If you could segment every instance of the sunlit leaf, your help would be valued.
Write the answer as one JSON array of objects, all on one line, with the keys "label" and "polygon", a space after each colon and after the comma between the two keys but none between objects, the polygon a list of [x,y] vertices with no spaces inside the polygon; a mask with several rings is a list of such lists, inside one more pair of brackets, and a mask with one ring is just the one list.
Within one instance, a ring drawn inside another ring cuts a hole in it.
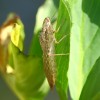
[{"label": "sunlit leaf", "polygon": [[43,21],[46,17],[50,17],[52,21],[54,20],[57,14],[58,7],[59,3],[59,0],[45,0],[45,3],[39,8],[36,18],[36,23],[34,32],[36,33],[41,30]]},{"label": "sunlit leaf", "polygon": [[87,0],[67,0],[69,1],[71,6],[72,24],[71,33],[70,50],[70,58],[68,74],[69,87],[72,99],[77,100],[78,100],[84,84],[86,80],[89,73],[93,67],[96,61],[100,55],[100,36],[100,16],[99,12],[100,6],[100,1],[98,0],[91,0],[93,1]]},{"label": "sunlit leaf", "polygon": [[80,95],[80,100],[99,100],[100,98],[100,79],[99,81],[100,75],[100,56],[99,58],[96,62],[91,71],[88,77],[87,78],[86,82],[82,90],[81,97]]}]

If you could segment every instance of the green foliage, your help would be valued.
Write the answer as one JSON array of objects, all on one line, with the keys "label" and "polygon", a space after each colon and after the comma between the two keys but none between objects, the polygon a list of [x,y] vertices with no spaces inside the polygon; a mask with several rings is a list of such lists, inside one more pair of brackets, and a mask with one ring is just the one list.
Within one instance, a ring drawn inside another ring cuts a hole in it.
[{"label": "green foliage", "polygon": [[[57,21],[57,26],[56,31],[59,27],[59,30],[56,34],[55,32],[56,38],[58,41],[65,36],[67,36],[58,44],[56,44],[56,53],[59,54],[69,54],[69,47],[70,49],[69,45],[70,29],[71,25],[71,21],[70,14],[69,15],[70,9],[67,7],[69,7],[68,2],[64,1],[65,0],[60,0],[60,4],[58,16]],[[64,55],[66,56],[58,56],[56,57],[57,63],[57,72],[56,87],[57,89],[61,100],[67,100],[67,94],[68,84],[67,73],[69,61],[69,55]]]},{"label": "green foliage", "polygon": [[48,91],[49,87],[47,81],[45,79],[43,68],[42,60],[42,56],[40,57],[39,58],[38,53],[34,55],[26,55],[21,51],[23,46],[23,28],[22,23],[19,18],[14,15],[11,20],[8,18],[7,26],[8,28],[5,27],[4,30],[2,27],[2,31],[3,30],[9,31],[10,27],[9,29],[10,24],[9,24],[10,22],[12,27],[14,25],[10,34],[11,40],[9,43],[10,44],[10,48],[9,55],[10,53],[9,59],[12,60],[13,64],[13,69],[12,66],[12,64],[7,64],[7,70],[8,72],[8,70],[12,68],[12,70],[13,71],[9,73],[7,72],[6,71],[5,75],[4,75],[7,82],[14,91],[18,96],[21,100],[43,100],[44,98],[44,97]]},{"label": "green foliage", "polygon": [[47,82],[44,77],[44,71],[43,73],[42,63],[40,58],[36,56],[28,56],[19,51],[13,44],[12,48],[13,46],[13,52],[14,50],[13,54],[15,73],[15,81],[14,86],[16,90],[17,91],[20,98],[25,100],[29,99],[27,100],[34,100],[34,99],[38,100],[42,100],[44,96],[47,92],[48,90],[48,86]]},{"label": "green foliage", "polygon": [[[34,32],[36,33],[41,30],[43,21],[45,17],[50,17],[52,21],[53,20],[54,20],[55,16],[57,13],[59,2],[59,0],[45,0],[45,3],[39,8],[36,18],[36,23]],[[54,19],[52,19],[52,18],[53,18]]]},{"label": "green foliage", "polygon": [[99,100],[100,98],[100,79],[99,81],[100,73],[100,57],[99,57],[96,62],[91,71],[88,77],[87,76],[87,80],[83,88],[80,98],[80,100]]},{"label": "green foliage", "polygon": [[[39,35],[42,28],[42,24],[45,17],[50,17],[52,22],[56,26],[55,30],[59,30],[55,33],[55,36],[58,41],[64,36],[66,36],[59,44],[55,44],[56,49],[55,53],[58,54],[68,54],[69,52],[69,55],[59,56],[56,57],[57,73],[56,82],[56,88],[60,98],[60,100],[66,100],[68,99],[67,95],[68,87],[69,86],[70,93],[73,100],[99,100],[100,98],[100,83],[99,79],[100,73],[100,50],[99,52],[100,46],[100,20],[99,22],[100,16],[99,11],[100,7],[100,3],[99,0],[67,0],[69,1],[63,0],[50,0],[46,0],[44,4],[39,8],[36,18],[36,23],[35,27],[34,34],[30,48],[29,54],[27,55],[26,56],[23,52],[24,32],[24,27],[19,17],[16,20],[16,22],[12,23],[16,25],[13,27],[10,35],[11,39],[9,43],[10,44],[10,50],[8,49],[10,55],[9,58],[9,65],[13,70],[11,74],[8,73],[4,74],[4,76],[7,82],[21,100],[43,100],[47,93],[48,93],[49,87],[48,83],[44,74],[42,56],[42,52],[39,41]],[[5,27],[1,27],[0,31],[4,29],[5,29]],[[54,17],[56,16],[58,11],[58,17]],[[6,48],[8,48],[9,47],[7,44]],[[0,48],[1,52],[2,48]],[[7,25],[10,26],[10,24]],[[7,28],[6,31],[8,31]],[[58,8],[59,5],[59,10]]]},{"label": "green foliage", "polygon": [[[90,72],[94,66],[96,62],[96,61],[100,55],[100,50],[99,52],[100,44],[100,38],[99,40],[100,34],[100,27],[99,29],[100,22],[99,20],[100,16],[99,11],[100,7],[100,3],[99,0],[91,0],[93,1],[87,0],[73,0],[71,3],[71,0],[69,0],[71,6],[72,24],[71,33],[70,50],[70,60],[68,74],[69,87],[70,89],[71,95],[74,100],[78,100],[82,90],[84,84],[85,84],[87,77],[90,73]],[[95,90],[92,90],[90,94]],[[90,81],[90,85],[92,82],[92,81]],[[92,99],[90,98],[88,98],[88,100]],[[93,79],[93,81],[96,81],[96,80]],[[86,97],[83,99],[86,100]],[[89,82],[88,79],[87,81]],[[91,86],[90,89],[92,88]],[[98,71],[98,68],[97,69]],[[89,91],[88,92],[89,94]]]}]

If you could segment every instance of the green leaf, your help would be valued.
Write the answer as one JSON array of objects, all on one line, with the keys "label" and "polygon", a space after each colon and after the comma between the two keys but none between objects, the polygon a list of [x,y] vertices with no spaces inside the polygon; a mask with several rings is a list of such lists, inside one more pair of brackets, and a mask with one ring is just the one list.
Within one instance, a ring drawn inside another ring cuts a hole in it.
[{"label": "green leaf", "polygon": [[43,22],[43,20],[47,17],[53,18],[51,20],[53,21],[55,18],[55,16],[57,13],[59,2],[59,0],[45,0],[45,2],[38,10],[38,12],[36,18],[36,23],[34,32],[36,33],[41,30]]},{"label": "green leaf", "polygon": [[71,6],[72,23],[71,33],[70,50],[70,60],[68,74],[69,87],[72,98],[72,99],[77,100],[78,100],[84,84],[85,84],[86,79],[90,71],[93,67],[96,61],[100,55],[100,27],[100,16],[99,12],[100,6],[100,1],[98,0],[91,0],[93,1],[87,0],[69,0],[69,2]]},{"label": "green leaf", "polygon": [[80,98],[80,100],[100,100],[100,79],[99,81],[100,75],[100,56],[99,58],[96,62],[91,71],[88,77],[87,78],[86,82],[83,88]]},{"label": "green leaf", "polygon": [[10,13],[7,18],[3,25],[1,26],[3,27],[1,27],[4,32],[2,33],[4,34],[9,33],[11,40],[16,47],[17,47],[22,51],[23,50],[23,46],[25,35],[24,30],[24,26],[21,20],[20,20],[19,16],[15,15],[17,14],[11,13]]},{"label": "green leaf", "polygon": [[14,85],[14,89],[16,93],[19,97],[20,99],[25,100],[43,100],[44,97],[48,91],[48,87],[49,87],[47,82],[44,77],[44,73],[43,71],[41,58],[40,58],[36,56],[28,56],[24,54],[17,48],[12,44],[13,51],[14,65],[14,83],[11,85]]},{"label": "green leaf", "polygon": [[23,50],[24,42],[25,35],[24,30],[24,26],[20,19],[18,17],[16,24],[15,22],[15,27],[13,29],[11,33],[11,41],[13,42],[16,47],[17,47],[22,51]]},{"label": "green leaf", "polygon": [[[56,54],[69,54],[69,47],[70,33],[71,21],[70,16],[70,12],[69,14],[70,10],[69,7],[68,2],[64,1],[65,0],[60,0],[60,5],[58,15],[57,23],[57,27],[56,29],[60,28],[58,29],[60,30],[56,33],[55,33],[57,40],[59,40],[65,36],[67,36],[58,44],[56,44]],[[68,84],[67,73],[69,61],[69,55],[66,55],[62,56],[58,56],[56,57],[57,63],[57,72],[56,87],[57,89],[61,100],[67,100],[67,94]]]},{"label": "green leaf", "polygon": [[[24,31],[24,26],[22,22],[19,17],[20,16],[15,15],[17,14],[12,13],[11,14],[10,13],[7,19],[7,20],[12,19],[16,20],[17,21],[13,22],[14,26],[10,34],[11,42],[18,48],[22,51],[23,51],[24,45],[25,32]],[[10,51],[9,64],[13,67],[14,67],[13,62],[14,64],[13,60],[12,53],[12,48],[10,44]]]},{"label": "green leaf", "polygon": [[7,66],[11,65],[12,68],[13,66],[13,61],[12,52],[10,44],[10,42],[14,42],[12,43],[22,51],[23,50],[24,34],[24,30],[23,25],[19,17],[13,13],[9,14],[9,15],[6,20],[0,28],[0,66],[3,66],[0,68],[3,72],[4,69],[6,74],[7,70],[8,67]]},{"label": "green leaf", "polygon": [[[23,47],[24,33],[23,35],[24,30],[23,25],[19,18],[20,17],[12,16],[11,15],[11,19],[8,18],[9,21],[3,26],[5,30],[4,31],[3,33],[7,33],[6,34],[10,32],[10,42],[7,44],[10,44],[10,56],[7,58],[10,60],[12,60],[13,64],[9,64],[8,62],[7,69],[8,70],[12,70],[12,72],[8,73],[9,71],[6,72],[6,75],[4,75],[5,78],[10,87],[11,87],[19,98],[19,99],[24,100],[43,100],[49,89],[49,88],[46,78],[45,80],[44,72],[42,67],[43,65],[41,59],[42,61],[42,57],[43,56],[39,57],[37,52],[35,55],[25,55],[22,51]],[[35,48],[37,45],[38,44],[35,44]],[[41,52],[40,49],[37,51]],[[8,46],[6,48],[8,51]]]}]

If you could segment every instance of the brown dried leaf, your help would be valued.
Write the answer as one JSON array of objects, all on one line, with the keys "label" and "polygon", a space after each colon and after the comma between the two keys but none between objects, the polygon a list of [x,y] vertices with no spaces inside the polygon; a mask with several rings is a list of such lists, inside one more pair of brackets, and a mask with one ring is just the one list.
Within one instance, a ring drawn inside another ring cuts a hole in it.
[{"label": "brown dried leaf", "polygon": [[13,27],[15,27],[15,23],[16,23],[18,17],[14,16],[14,17],[6,21],[0,28],[0,68],[1,72],[6,73],[6,68],[8,61],[9,56],[9,52],[8,47],[10,43],[10,37]]}]

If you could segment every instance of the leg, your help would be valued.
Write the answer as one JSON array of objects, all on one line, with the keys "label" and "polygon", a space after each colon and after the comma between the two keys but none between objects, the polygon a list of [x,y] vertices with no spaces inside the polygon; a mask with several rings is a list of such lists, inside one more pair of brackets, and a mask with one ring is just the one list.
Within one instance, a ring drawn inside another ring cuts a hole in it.
[{"label": "leg", "polygon": [[[67,35],[65,35],[58,41],[57,42],[56,37],[55,40],[54,39],[55,43],[55,44],[59,44],[63,39],[69,35],[68,33]],[[53,32],[56,33],[59,31],[60,27],[57,29],[58,30]],[[55,35],[54,33],[54,38],[55,36]]]},{"label": "leg", "polygon": [[50,53],[47,55],[52,56],[65,56],[69,55],[69,53],[65,54],[50,54]]},{"label": "leg", "polygon": [[58,42],[55,37],[55,44],[59,44],[67,35],[63,36]]},{"label": "leg", "polygon": [[[56,39],[55,37],[55,44],[59,44],[63,39],[69,35],[71,34],[66,34],[68,35],[64,35],[58,42]],[[60,30],[61,26],[59,26],[56,31],[52,32],[54,33],[54,38],[55,36],[55,34]]]}]

